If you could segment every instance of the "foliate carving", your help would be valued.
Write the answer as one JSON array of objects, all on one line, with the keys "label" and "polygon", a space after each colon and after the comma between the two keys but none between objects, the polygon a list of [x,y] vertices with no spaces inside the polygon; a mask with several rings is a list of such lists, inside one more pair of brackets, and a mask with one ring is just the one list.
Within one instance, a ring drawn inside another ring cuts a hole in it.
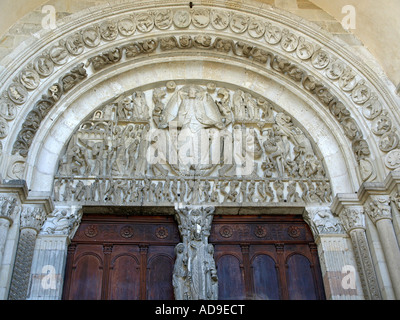
[{"label": "foliate carving", "polygon": [[89,225],[89,227],[88,225],[84,231],[84,233],[87,237],[92,238],[97,236],[98,234],[98,229],[96,225]]},{"label": "foliate carving", "polygon": [[212,220],[215,208],[211,207],[186,207],[182,208],[177,208],[175,216],[178,222],[178,227],[183,241],[175,247],[177,256],[173,274],[173,282],[175,297],[176,300],[216,300],[218,297],[218,290],[217,286],[218,282],[215,264],[213,256],[214,250],[213,246],[207,242],[210,234]]},{"label": "foliate carving", "polygon": [[158,227],[155,232],[156,237],[160,239],[164,239],[168,237],[169,233],[167,228],[165,227]]},{"label": "foliate carving", "polygon": [[254,233],[256,237],[261,238],[265,238],[267,235],[267,229],[263,226],[261,226],[257,225],[254,230]]},{"label": "foliate carving", "polygon": [[293,122],[290,116],[274,110],[273,105],[264,99],[254,97],[248,92],[218,87],[212,83],[180,86],[170,80],[164,88],[156,88],[147,92],[137,91],[117,97],[113,102],[101,107],[82,123],[70,141],[60,161],[57,176],[54,185],[54,200],[121,204],[149,202],[158,203],[168,203],[181,202],[193,204],[212,202],[331,202],[331,188],[322,161],[315,155],[311,142]]},{"label": "foliate carving", "polygon": [[222,226],[219,232],[221,236],[225,238],[229,238],[232,237],[233,233],[233,231],[231,227],[229,226]]},{"label": "foliate carving", "polygon": [[299,227],[295,226],[290,226],[287,230],[288,235],[292,238],[298,238],[300,236],[301,232]]},{"label": "foliate carving", "polygon": [[[247,32],[252,38],[263,39],[270,45],[280,44],[282,50],[289,52],[296,51],[297,56],[302,60],[310,60],[312,66],[326,75],[329,80],[336,81],[338,86],[349,95],[355,104],[363,106],[361,113],[369,120],[377,116],[382,107],[381,103],[376,99],[376,95],[363,80],[359,81],[358,76],[353,69],[347,66],[341,61],[327,53],[323,48],[314,48],[314,44],[303,37],[299,37],[289,30],[274,25],[270,22],[229,10],[210,10],[205,7],[197,7],[192,10],[176,9],[177,10],[165,9],[145,11],[123,17],[118,20],[104,20],[99,26],[95,25],[87,27],[68,36],[57,44],[51,47],[48,55],[44,53],[34,60],[32,69],[36,74],[28,73],[26,80],[20,80],[22,85],[16,87],[14,83],[8,90],[11,100],[17,104],[23,104],[27,98],[26,89],[33,90],[38,84],[37,73],[42,77],[46,77],[53,73],[54,65],[64,65],[69,59],[69,55],[76,56],[81,54],[86,47],[90,49],[99,45],[101,41],[114,41],[119,34],[124,37],[128,37],[137,32],[146,33],[152,30],[154,26],[161,30],[170,29],[173,25],[177,28],[188,28],[191,24],[196,28],[206,28],[209,24],[213,28],[219,30],[226,29],[229,25],[233,32],[240,33]],[[251,53],[245,56],[259,63],[266,63],[271,54],[253,45]],[[181,39],[180,48],[191,48],[194,44],[198,45],[204,41],[209,44],[209,36],[199,35],[197,40],[202,40],[197,42],[187,36]],[[139,54],[153,51],[146,50],[140,47],[139,42],[125,47],[126,51],[126,57],[135,57]],[[207,45],[202,48],[213,48],[221,52],[229,52],[232,46],[228,41],[221,39],[212,46]],[[296,81],[301,81],[303,72],[297,67],[292,66],[292,71],[286,74]],[[370,178],[374,174],[364,173],[362,175]],[[170,37],[170,45],[177,40]],[[387,152],[388,148],[381,148],[381,152]]]},{"label": "foliate carving", "polygon": [[45,220],[45,216],[46,216],[45,212],[42,208],[36,207],[24,207],[21,213],[20,222],[20,228],[22,229],[27,228],[36,230],[36,232],[39,232]]},{"label": "foliate carving", "polygon": [[124,238],[132,238],[134,235],[134,230],[132,226],[125,226],[123,227],[122,227],[120,231],[120,235]]}]

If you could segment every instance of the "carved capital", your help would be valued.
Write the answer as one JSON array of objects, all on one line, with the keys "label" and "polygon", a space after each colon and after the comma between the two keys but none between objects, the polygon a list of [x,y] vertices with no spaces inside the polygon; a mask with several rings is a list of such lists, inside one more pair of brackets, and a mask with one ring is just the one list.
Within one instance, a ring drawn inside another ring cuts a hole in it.
[{"label": "carved capital", "polygon": [[349,208],[344,208],[340,214],[340,219],[345,230],[348,233],[355,229],[365,229],[365,218],[364,213],[362,207],[347,207]]},{"label": "carved capital", "polygon": [[365,207],[365,211],[373,222],[375,225],[379,220],[384,219],[392,219],[391,209],[389,200],[385,197],[377,197],[372,199],[369,203],[367,203]]},{"label": "carved capital", "polygon": [[0,218],[4,218],[9,220],[12,221],[13,216],[17,213],[18,213],[19,208],[17,200],[17,198],[13,196],[0,196]]},{"label": "carved capital", "polygon": [[45,212],[42,208],[36,207],[24,207],[21,213],[20,223],[20,229],[28,228],[36,230],[36,232],[40,232],[39,231],[42,226],[44,222],[45,216]]}]

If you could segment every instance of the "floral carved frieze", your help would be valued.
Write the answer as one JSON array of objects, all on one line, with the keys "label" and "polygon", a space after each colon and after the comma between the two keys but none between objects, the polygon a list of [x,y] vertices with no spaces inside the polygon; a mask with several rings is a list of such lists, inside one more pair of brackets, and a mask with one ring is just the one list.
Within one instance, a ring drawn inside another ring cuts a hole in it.
[{"label": "floral carved frieze", "polygon": [[[136,57],[140,55],[180,49],[203,49],[243,57],[262,64],[298,83],[318,98],[338,119],[346,135],[351,139],[363,180],[373,180],[375,175],[370,156],[370,150],[355,121],[350,116],[349,109],[332,94],[331,87],[337,87],[346,94],[370,125],[373,133],[378,141],[378,146],[383,153],[388,153],[385,164],[389,170],[400,169],[399,150],[399,138],[389,114],[385,111],[380,98],[363,76],[335,53],[287,26],[279,24],[262,17],[232,10],[211,10],[204,5],[193,9],[161,9],[142,12],[136,11],[129,14],[87,25],[67,35],[57,43],[53,43],[42,53],[24,67],[0,98],[0,139],[6,138],[10,129],[9,122],[14,120],[20,108],[47,77],[51,77],[57,69],[62,68],[68,61],[78,58],[114,41],[121,43],[126,38],[127,43],[94,55],[86,61],[86,66],[91,65],[94,72],[115,64],[122,60]],[[143,35],[155,30],[159,33],[165,30],[197,30],[205,31],[197,36],[191,36],[186,33],[179,36],[171,36],[143,39]],[[26,156],[26,145],[32,133],[28,130],[22,139],[20,134],[12,152]],[[245,41],[235,41],[229,38],[207,35],[207,31],[223,32],[229,36],[237,35],[249,40],[250,44]],[[132,41],[136,35],[142,38],[137,41]],[[313,71],[313,76],[307,72],[306,68]]]}]

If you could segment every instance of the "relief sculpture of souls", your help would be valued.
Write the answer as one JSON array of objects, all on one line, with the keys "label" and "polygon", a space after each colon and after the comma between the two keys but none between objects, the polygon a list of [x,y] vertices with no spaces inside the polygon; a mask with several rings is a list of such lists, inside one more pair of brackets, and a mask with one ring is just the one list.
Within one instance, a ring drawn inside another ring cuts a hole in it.
[{"label": "relief sculpture of souls", "polygon": [[[214,83],[177,83],[171,80],[156,88],[137,88],[117,96],[98,107],[75,131],[60,158],[53,191],[54,200],[58,202],[76,201],[97,204],[140,205],[144,203],[168,205],[175,204],[192,205],[233,203],[310,202],[330,203],[332,199],[332,189],[322,160],[315,152],[314,145],[306,133],[297,126],[295,119],[285,112],[279,112],[273,103],[242,88],[230,88]],[[373,120],[373,128],[380,137],[379,148],[388,154],[386,166],[399,168],[398,150],[400,139],[387,115],[374,105],[378,113]],[[5,100],[0,106],[0,138],[8,134],[8,119],[13,117],[12,107],[16,107],[10,97],[8,108]],[[369,152],[362,140],[352,146],[360,158]],[[33,112],[29,118],[29,128],[37,128],[39,119]],[[60,89],[55,85],[50,89],[53,100],[58,100]],[[340,106],[335,104],[339,111],[344,123],[347,119]],[[352,134],[352,123],[348,122],[348,134]],[[177,255],[184,252],[183,248],[177,247]],[[213,269],[211,261],[208,266],[211,275]],[[25,134],[27,140],[30,134],[29,130]],[[183,264],[191,262],[182,258]]]}]

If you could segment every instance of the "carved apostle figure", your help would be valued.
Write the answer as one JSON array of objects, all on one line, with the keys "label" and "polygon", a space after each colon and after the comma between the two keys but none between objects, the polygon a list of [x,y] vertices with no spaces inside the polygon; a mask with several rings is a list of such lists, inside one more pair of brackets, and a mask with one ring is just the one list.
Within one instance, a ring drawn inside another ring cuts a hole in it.
[{"label": "carved apostle figure", "polygon": [[[178,255],[175,263],[174,274],[173,276],[175,280],[174,286],[175,298],[181,300],[188,298],[192,300],[202,300],[217,299],[217,280],[215,264],[213,258],[213,251],[208,242],[214,210],[213,206],[205,208],[201,207],[186,207],[177,209],[176,218],[178,222],[178,226],[182,239],[183,248],[177,246],[176,250]],[[183,274],[183,270],[187,270],[187,274]],[[189,294],[185,294],[186,287]]]}]

